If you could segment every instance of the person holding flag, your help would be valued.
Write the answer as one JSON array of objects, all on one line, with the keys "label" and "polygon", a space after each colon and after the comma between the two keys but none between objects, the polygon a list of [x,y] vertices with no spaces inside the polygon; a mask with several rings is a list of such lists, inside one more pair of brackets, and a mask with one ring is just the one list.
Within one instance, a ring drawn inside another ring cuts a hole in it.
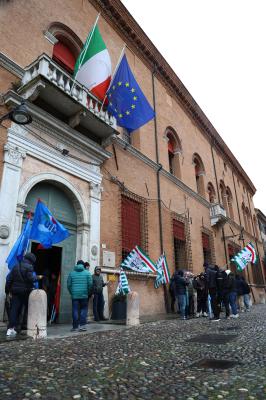
[{"label": "person holding flag", "polygon": [[19,323],[19,318],[24,306],[24,316],[23,320],[25,321],[27,312],[28,304],[28,300],[30,292],[34,289],[34,284],[38,279],[42,279],[41,275],[37,276],[34,272],[34,267],[36,260],[36,256],[32,253],[27,253],[23,258],[11,271],[8,276],[6,282],[5,290],[6,294],[11,294],[12,297],[11,302],[11,306],[9,320],[9,324],[6,336],[10,337],[12,336],[16,336]]}]

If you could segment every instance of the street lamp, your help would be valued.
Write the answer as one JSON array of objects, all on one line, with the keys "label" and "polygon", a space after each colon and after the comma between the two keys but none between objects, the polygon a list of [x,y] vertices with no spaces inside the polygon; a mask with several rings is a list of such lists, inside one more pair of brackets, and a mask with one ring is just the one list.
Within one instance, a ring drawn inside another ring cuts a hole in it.
[{"label": "street lamp", "polygon": [[3,120],[8,119],[9,119],[19,125],[24,125],[28,124],[32,122],[32,118],[27,109],[27,106],[23,103],[13,109],[13,110],[6,114],[1,117],[0,118],[0,124]]}]

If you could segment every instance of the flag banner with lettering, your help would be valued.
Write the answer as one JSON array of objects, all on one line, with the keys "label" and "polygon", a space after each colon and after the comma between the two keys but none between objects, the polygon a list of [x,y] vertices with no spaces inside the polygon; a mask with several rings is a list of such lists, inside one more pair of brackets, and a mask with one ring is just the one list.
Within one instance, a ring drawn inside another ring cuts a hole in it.
[{"label": "flag banner with lettering", "polygon": [[159,258],[156,264],[157,271],[157,275],[156,279],[154,283],[154,287],[157,289],[158,288],[163,284],[169,284],[170,280],[170,275],[168,266],[165,254],[164,252]]},{"label": "flag banner with lettering", "polygon": [[124,55],[114,76],[107,93],[108,103],[108,111],[117,119],[117,125],[125,128],[129,132],[136,130],[149,121],[154,118],[155,114],[153,110],[138,84],[128,64],[126,55]]},{"label": "flag banner with lettering", "polygon": [[46,249],[51,248],[53,244],[59,243],[69,237],[70,235],[69,231],[60,223],[55,219],[49,210],[41,200],[39,199],[35,210],[33,222],[30,235],[30,239],[40,242],[42,246]]},{"label": "flag banner with lettering", "polygon": [[118,286],[116,290],[115,294],[120,294],[125,295],[129,293],[131,291],[129,286],[127,277],[125,271],[124,272],[122,268],[120,270],[120,274],[118,284]]},{"label": "flag banner with lettering", "polygon": [[231,260],[233,262],[237,265],[237,269],[240,271],[243,271],[250,262],[254,265],[257,261],[257,255],[254,247],[250,241],[241,251],[234,256]]},{"label": "flag banner with lettering", "polygon": [[143,273],[157,273],[156,267],[154,263],[148,256],[139,246],[135,246],[135,247],[128,255],[123,261],[120,267]]},{"label": "flag banner with lettering", "polygon": [[28,246],[31,229],[31,220],[30,216],[29,216],[22,232],[13,246],[6,260],[6,262],[8,265],[8,269],[10,270],[20,261],[21,261],[26,251]]}]

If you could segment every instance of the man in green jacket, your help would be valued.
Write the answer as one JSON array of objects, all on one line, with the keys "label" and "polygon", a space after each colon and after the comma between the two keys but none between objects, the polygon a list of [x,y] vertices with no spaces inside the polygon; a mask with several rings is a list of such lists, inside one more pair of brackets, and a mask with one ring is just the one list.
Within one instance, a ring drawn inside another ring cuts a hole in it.
[{"label": "man in green jacket", "polygon": [[86,331],[86,322],[88,310],[88,298],[92,288],[92,276],[89,271],[85,269],[83,260],[79,260],[75,266],[73,271],[71,271],[68,277],[67,284],[68,289],[72,298],[72,312],[73,326],[72,331]]}]

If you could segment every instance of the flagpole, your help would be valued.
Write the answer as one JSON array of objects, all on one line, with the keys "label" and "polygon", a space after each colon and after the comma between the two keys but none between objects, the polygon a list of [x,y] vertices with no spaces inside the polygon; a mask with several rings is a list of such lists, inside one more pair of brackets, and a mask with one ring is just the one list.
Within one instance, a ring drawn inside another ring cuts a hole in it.
[{"label": "flagpole", "polygon": [[[112,84],[116,74],[118,68],[121,62],[123,56],[125,52],[126,47],[127,47],[125,43],[124,45],[121,52],[117,63],[114,71],[113,76],[111,80],[107,90],[106,93],[109,91],[110,88]],[[101,112],[104,105],[104,103],[107,97],[107,95],[105,94],[104,98],[102,102],[101,109],[100,107],[100,112]]]},{"label": "flagpole", "polygon": [[[101,13],[98,13],[94,24],[88,41],[85,45],[84,49],[82,50],[83,54],[81,60],[80,59],[79,64],[77,72],[75,75],[76,77],[79,71],[83,61],[86,53],[89,46],[94,32],[96,27]],[[75,77],[74,80],[72,87],[70,91],[70,95],[72,95],[72,91],[77,81]]]}]

